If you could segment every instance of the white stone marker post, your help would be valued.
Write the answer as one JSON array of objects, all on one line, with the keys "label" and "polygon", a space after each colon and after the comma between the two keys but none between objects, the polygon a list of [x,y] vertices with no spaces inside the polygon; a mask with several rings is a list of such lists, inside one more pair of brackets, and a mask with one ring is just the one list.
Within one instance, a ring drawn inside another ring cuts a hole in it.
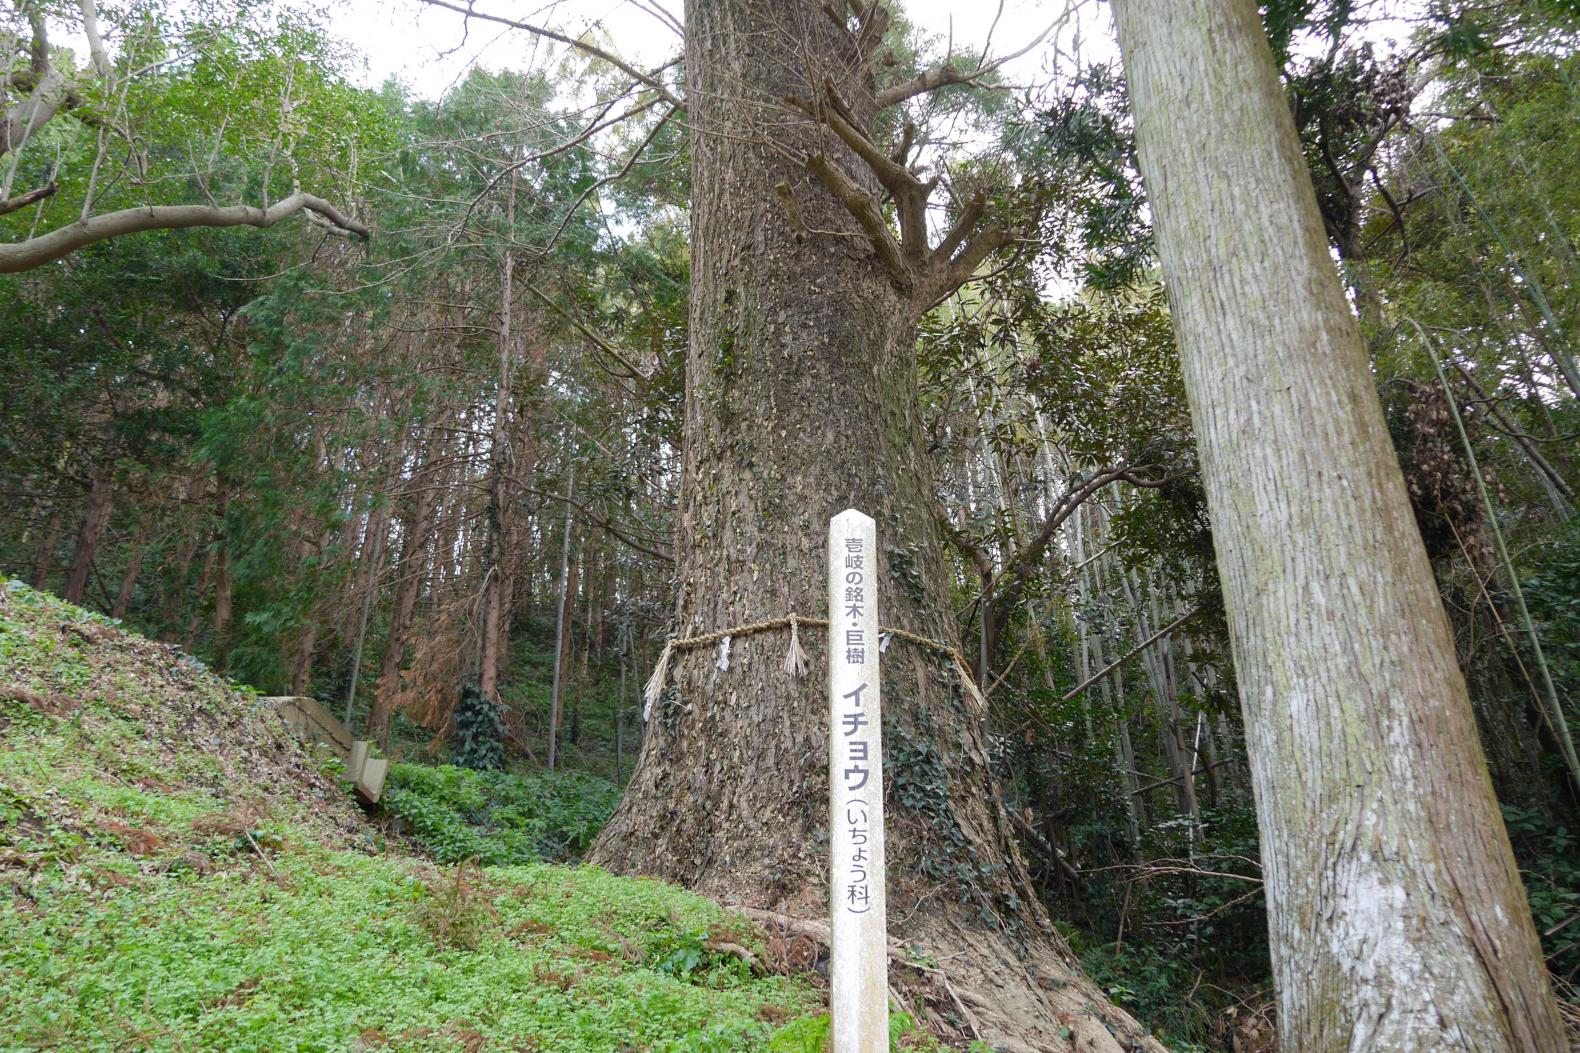
[{"label": "white stone marker post", "polygon": [[888,997],[882,761],[875,523],[869,516],[850,508],[829,521],[829,618],[831,926],[832,930],[831,991],[833,1053],[888,1053]]}]

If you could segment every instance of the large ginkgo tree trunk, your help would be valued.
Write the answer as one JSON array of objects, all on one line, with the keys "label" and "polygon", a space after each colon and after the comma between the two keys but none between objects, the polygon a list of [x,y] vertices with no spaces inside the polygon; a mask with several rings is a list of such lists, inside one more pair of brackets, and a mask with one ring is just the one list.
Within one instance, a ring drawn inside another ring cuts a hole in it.
[{"label": "large ginkgo tree trunk", "polygon": [[[922,80],[880,94],[871,72],[886,15],[878,5],[859,5],[845,21],[817,0],[692,0],[686,8],[686,101],[692,168],[692,286],[682,491],[676,543],[678,637],[691,637],[790,614],[824,616],[827,519],[852,506],[877,520],[881,620],[927,638],[949,642],[954,634],[917,387],[915,332],[924,311],[1008,239],[974,201],[942,239],[926,236],[926,182],[870,145],[879,107],[929,86]],[[948,659],[912,643],[896,642],[883,657],[891,936],[949,969],[964,1001],[946,1009],[962,1035],[980,1034],[1002,1049],[1068,1048],[1063,1035],[1076,1034],[1088,1050],[1147,1048],[1141,1029],[1079,975],[1029,888],[985,754],[982,716],[967,698]],[[674,654],[668,692],[653,708],[640,758],[622,803],[589,857],[609,869],[660,876],[725,900],[816,921],[827,917],[828,721],[822,669],[823,638],[802,628],[813,669],[799,680],[784,671],[788,634],[767,632],[733,640],[726,671],[714,646]],[[899,232],[889,231],[880,202],[885,190],[899,201]]]},{"label": "large ginkgo tree trunk", "polygon": [[1311,183],[1254,0],[1114,0],[1143,174],[1152,207],[1201,460],[1227,608],[1257,803],[1283,1049],[1303,1053],[1373,1050],[1394,1053],[1559,1053],[1565,1042],[1542,955],[1485,765],[1450,629],[1411,509],[1359,333],[1328,248]]}]

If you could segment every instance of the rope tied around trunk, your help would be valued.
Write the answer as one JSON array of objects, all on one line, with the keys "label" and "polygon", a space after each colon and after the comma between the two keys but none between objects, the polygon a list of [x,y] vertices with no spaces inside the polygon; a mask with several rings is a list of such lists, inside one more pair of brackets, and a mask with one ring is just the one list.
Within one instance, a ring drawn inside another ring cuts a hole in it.
[{"label": "rope tied around trunk", "polygon": [[[804,616],[792,612],[786,616],[738,625],[730,628],[687,638],[672,638],[666,642],[655,668],[644,689],[643,721],[647,721],[665,689],[670,661],[675,652],[697,649],[716,643],[722,644],[718,668],[727,672],[729,661],[729,644],[734,638],[789,628],[790,632],[789,646],[783,668],[785,673],[795,680],[804,676],[811,664],[800,640],[801,627],[828,629],[830,624],[827,619]],[[986,714],[986,701],[971,675],[965,658],[955,646],[896,627],[880,626],[880,653],[886,651],[890,639],[903,640],[949,658],[966,694],[982,716]]]}]

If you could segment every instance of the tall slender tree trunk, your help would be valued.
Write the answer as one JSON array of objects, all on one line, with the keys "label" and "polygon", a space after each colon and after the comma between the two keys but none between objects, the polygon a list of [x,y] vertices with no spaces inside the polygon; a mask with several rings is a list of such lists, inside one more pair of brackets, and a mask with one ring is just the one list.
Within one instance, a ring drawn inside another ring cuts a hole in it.
[{"label": "tall slender tree trunk", "polygon": [[[327,616],[323,609],[325,603],[321,598],[302,612],[303,621],[290,662],[289,673],[289,689],[291,694],[298,697],[307,695],[311,687],[313,670]],[[315,552],[324,553],[334,541],[334,531],[326,525],[320,532],[316,544],[303,535],[296,546],[299,560],[305,561]]]},{"label": "tall slender tree trunk", "polygon": [[[514,308],[514,249],[507,247],[503,254],[500,269],[500,316],[497,337],[497,371],[490,451],[490,468],[482,554],[483,589],[478,660],[480,689],[486,698],[497,701],[503,654],[503,638],[507,629],[505,615],[506,599],[513,585],[508,576],[513,562],[505,554],[507,485],[511,452],[509,447],[514,351],[512,327]],[[514,226],[518,166],[513,165],[506,205],[506,225]]]},{"label": "tall slender tree trunk", "polygon": [[[361,557],[367,568],[359,603],[354,603],[351,608],[356,612],[355,629],[350,635],[351,663],[343,722],[349,728],[353,728],[356,698],[360,689],[362,665],[368,628],[373,607],[382,586],[385,553],[389,530],[389,502],[387,496],[377,509],[370,512],[368,529],[364,537],[364,547]],[[400,463],[404,460],[402,447],[391,453],[391,466],[381,493],[387,495],[391,494]]]},{"label": "tall slender tree trunk", "polygon": [[1114,5],[1135,118],[1141,166],[1151,200],[1213,523],[1256,793],[1283,1049],[1307,1053],[1356,1050],[1560,1053],[1566,1045],[1536,935],[1489,779],[1453,641],[1387,431],[1359,330],[1330,257],[1310,180],[1254,0],[1116,0]]},{"label": "tall slender tree trunk", "polygon": [[551,705],[548,748],[549,769],[554,770],[557,764],[560,732],[563,725],[564,703],[568,680],[571,674],[572,638],[571,614],[578,585],[578,573],[579,561],[571,558],[572,521],[570,517],[571,508],[567,505],[567,520],[564,541],[564,558],[560,599],[557,615],[556,654],[551,692]]},{"label": "tall slender tree trunk", "polygon": [[[1159,719],[1159,742],[1173,777],[1171,781],[1177,811],[1191,820],[1190,838],[1193,845],[1200,814],[1194,779],[1195,759],[1188,741],[1189,731],[1184,729],[1190,722],[1182,722],[1182,713],[1177,700],[1177,685],[1171,671],[1168,655],[1169,641],[1165,638],[1144,651],[1139,658],[1151,688]],[[1125,597],[1136,616],[1136,632],[1138,640],[1147,639],[1165,623],[1157,608],[1155,584],[1149,582],[1144,586],[1136,571],[1132,569],[1119,575]]]},{"label": "tall slender tree trunk", "polygon": [[74,546],[73,560],[61,594],[68,602],[81,604],[88,577],[98,550],[99,543],[109,518],[114,461],[114,453],[107,453],[100,467],[95,471]]},{"label": "tall slender tree trunk", "polygon": [[[463,549],[462,523],[466,515],[464,502],[452,500],[443,505],[437,514],[439,523],[435,540],[431,590],[437,593],[452,585],[459,576],[458,555]],[[465,432],[461,448],[453,466],[447,476],[442,492],[448,495],[464,492],[471,484],[467,467],[471,461],[475,439],[470,433],[470,421],[464,417],[460,423]]]},{"label": "tall slender tree trunk", "polygon": [[111,612],[111,617],[118,620],[125,618],[129,610],[141,569],[149,547],[149,537],[152,526],[152,516],[146,516],[129,545],[129,556]]},{"label": "tall slender tree trunk", "polygon": [[[875,572],[882,622],[954,643],[946,564],[933,513],[936,499],[919,405],[914,336],[932,295],[904,293],[840,203],[793,158],[815,153],[853,173],[865,172],[825,129],[784,106],[786,96],[813,97],[827,84],[838,91],[854,121],[871,130],[876,112],[875,88],[850,31],[815,0],[690,0],[686,12],[686,62],[692,174],[692,275],[682,488],[676,542],[677,634],[685,637],[786,614],[824,614],[827,520],[849,506],[877,519],[880,557]],[[1066,1048],[1070,1031],[1082,1050],[1156,1049],[1131,1020],[1079,974],[1034,893],[988,765],[982,717],[958,688],[947,660],[898,641],[883,656],[890,934],[942,962],[983,1000],[972,1011],[983,1038],[998,1049]],[[716,648],[678,652],[670,663],[672,691],[654,708],[628,790],[589,858],[608,869],[659,876],[734,902],[823,917],[827,911],[828,707],[819,675],[793,679],[784,672],[787,636],[767,633],[735,640],[727,672],[715,669]],[[826,650],[812,639],[814,664]]]},{"label": "tall slender tree trunk", "polygon": [[186,519],[186,529],[165,571],[162,585],[161,608],[162,638],[168,641],[175,639],[183,599],[190,596],[188,585],[191,565],[203,540],[203,533],[206,529],[206,521],[201,512],[195,512]]},{"label": "tall slender tree trunk", "polygon": [[[1130,716],[1122,664],[1098,683],[1100,694],[1115,723],[1115,761],[1125,792],[1128,831],[1132,850],[1139,848],[1142,829],[1151,825],[1150,814],[1142,788],[1129,726]],[[1107,542],[1106,522],[1096,501],[1079,508],[1071,518],[1074,554],[1081,567],[1078,580],[1079,595],[1088,604],[1104,591],[1104,547]],[[1096,669],[1106,668],[1123,653],[1107,654],[1100,634],[1092,632],[1082,617],[1082,640],[1090,639],[1091,653],[1095,655],[1095,664],[1083,655],[1081,679],[1083,684]]]},{"label": "tall slender tree trunk", "polygon": [[396,588],[381,667],[369,720],[369,733],[387,746],[393,710],[393,699],[399,687],[400,673],[418,598],[427,575],[428,551],[432,541],[434,516],[437,505],[439,472],[435,468],[446,459],[449,447],[448,441],[435,441],[433,431],[424,446],[426,463],[414,473],[409,485],[411,490],[409,512],[405,519],[401,554],[395,568]]},{"label": "tall slender tree trunk", "polygon": [[214,641],[212,649],[217,665],[223,668],[231,646],[231,622],[233,614],[233,579],[228,542],[222,539],[216,560],[215,575],[215,596],[213,618]]},{"label": "tall slender tree trunk", "polygon": [[300,697],[308,694],[311,685],[313,667],[316,656],[320,629],[320,621],[310,613],[298,637],[296,650],[292,657],[289,673],[289,688],[291,695]]},{"label": "tall slender tree trunk", "polygon": [[50,503],[50,510],[36,549],[31,581],[34,588],[39,589],[45,588],[54,570],[58,547],[64,519],[63,502],[57,495]]},{"label": "tall slender tree trunk", "polygon": [[162,568],[160,590],[160,608],[161,640],[174,641],[177,637],[182,603],[192,595],[189,585],[190,568],[207,530],[206,495],[209,484],[210,465],[195,466],[188,480],[177,508],[185,506],[179,514],[181,526],[177,528],[179,540],[172,555]]},{"label": "tall slender tree trunk", "polygon": [[205,518],[201,523],[203,538],[209,542],[204,546],[205,557],[192,598],[191,607],[188,612],[185,632],[182,642],[182,649],[190,653],[195,649],[203,619],[204,604],[213,581],[218,549],[223,542],[222,534],[218,529],[214,532],[216,536],[209,540],[210,527]]}]

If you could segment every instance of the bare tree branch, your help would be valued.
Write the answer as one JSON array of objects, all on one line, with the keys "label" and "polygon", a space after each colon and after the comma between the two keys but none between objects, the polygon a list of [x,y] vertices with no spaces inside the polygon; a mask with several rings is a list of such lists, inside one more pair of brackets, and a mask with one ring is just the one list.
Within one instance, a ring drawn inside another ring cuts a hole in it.
[{"label": "bare tree branch", "polygon": [[664,100],[677,109],[685,109],[682,100],[671,92],[667,86],[652,73],[641,71],[615,54],[589,42],[543,27],[475,10],[470,1],[464,5],[443,0],[422,0],[428,4],[456,12],[464,15],[522,30],[565,45],[606,62],[658,93]]},{"label": "bare tree branch", "polygon": [[663,544],[662,542],[650,539],[639,539],[633,534],[616,527],[609,519],[594,512],[583,503],[567,496],[529,487],[524,492],[540,497],[552,499],[569,505],[580,512],[595,525],[600,527],[617,540],[636,551],[660,560],[668,562],[674,562],[674,554],[651,546]]},{"label": "bare tree branch", "polygon": [[985,592],[983,600],[992,600],[997,607],[1005,611],[1012,607],[1039,564],[1061,525],[1086,501],[1103,488],[1114,482],[1123,481],[1141,487],[1157,487],[1166,482],[1136,475],[1138,469],[1123,466],[1102,470],[1067,493],[1050,512],[1038,533],[1007,565]]},{"label": "bare tree branch", "polygon": [[58,187],[56,183],[50,182],[45,186],[12,198],[0,202],[0,216],[6,215],[51,197],[57,192]]},{"label": "bare tree branch", "polygon": [[148,206],[123,210],[89,218],[22,242],[0,246],[0,273],[17,273],[41,266],[87,246],[108,239],[149,230],[247,226],[267,228],[292,215],[304,211],[318,215],[338,229],[366,239],[372,235],[369,228],[345,215],[327,201],[299,191],[265,209],[243,205],[224,207],[201,205]]},{"label": "bare tree branch", "polygon": [[577,198],[566,212],[559,225],[545,244],[537,250],[540,256],[545,256],[563,235],[579,208],[593,195],[604,187],[626,177],[635,166],[663,128],[676,113],[679,107],[671,107],[654,125],[618,170],[591,183]]},{"label": "bare tree branch", "polygon": [[89,44],[90,58],[94,71],[101,77],[109,77],[111,72],[109,60],[100,29],[96,0],[78,0],[79,10],[82,16],[84,33]]},{"label": "bare tree branch", "polygon": [[888,226],[878,201],[821,153],[806,158],[805,165],[846,208],[866,233],[884,265],[898,286],[908,291],[914,288],[916,277],[913,266],[906,258]]},{"label": "bare tree branch", "polygon": [[616,117],[608,119],[608,114],[626,93],[621,93],[608,101],[597,115],[577,134],[545,150],[522,158],[500,169],[470,202],[458,226],[464,227],[479,203],[492,193],[502,180],[521,169],[578,146],[598,132],[614,126],[659,104],[662,100],[655,97],[634,105]]},{"label": "bare tree branch", "polygon": [[990,63],[986,61],[986,53],[974,69],[965,69],[949,63],[923,72],[910,80],[877,92],[877,104],[880,110],[891,107],[918,95],[925,94],[946,86],[961,84],[976,84],[1009,62],[1025,55],[1041,44],[1060,23],[1055,22],[1018,51],[1002,57]]},{"label": "bare tree branch", "polygon": [[1197,608],[1184,614],[1155,632],[1131,650],[1063,695],[1060,701],[1070,701],[1088,688],[1111,674],[1133,658],[1177,629],[1199,613],[1201,609]]},{"label": "bare tree branch", "polygon": [[644,382],[650,382],[651,378],[638,367],[626,354],[603,339],[571,313],[542,291],[528,282],[526,288],[538,299],[566,320],[598,348],[607,354],[628,371],[628,379]]}]

